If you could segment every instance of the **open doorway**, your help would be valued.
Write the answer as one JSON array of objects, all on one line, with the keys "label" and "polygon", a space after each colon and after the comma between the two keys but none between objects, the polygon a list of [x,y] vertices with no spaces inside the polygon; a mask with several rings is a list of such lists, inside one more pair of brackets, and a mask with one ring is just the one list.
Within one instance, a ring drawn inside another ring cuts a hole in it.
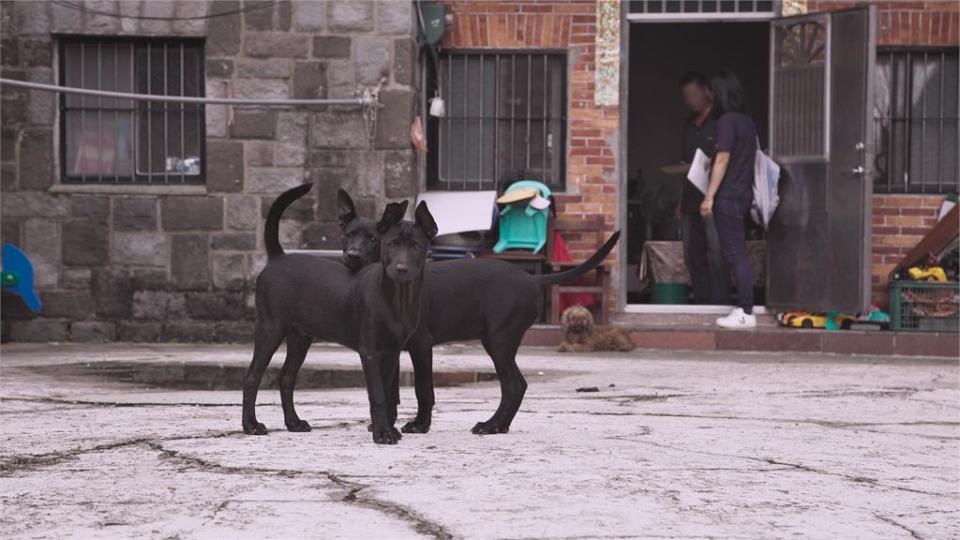
[{"label": "open doorway", "polygon": [[[687,304],[693,301],[688,285],[689,276],[684,263],[679,220],[674,214],[685,180],[685,174],[667,170],[683,159],[683,127],[690,113],[683,104],[678,84],[684,74],[693,71],[709,76],[723,69],[730,69],[739,76],[744,87],[747,106],[746,111],[757,124],[761,147],[767,148],[768,131],[769,57],[770,26],[767,22],[714,22],[710,23],[634,23],[630,25],[628,100],[627,195],[628,259],[627,304]],[[765,260],[762,229],[752,227],[748,232],[748,246],[761,267],[757,273],[755,301],[759,306],[764,304]]]}]

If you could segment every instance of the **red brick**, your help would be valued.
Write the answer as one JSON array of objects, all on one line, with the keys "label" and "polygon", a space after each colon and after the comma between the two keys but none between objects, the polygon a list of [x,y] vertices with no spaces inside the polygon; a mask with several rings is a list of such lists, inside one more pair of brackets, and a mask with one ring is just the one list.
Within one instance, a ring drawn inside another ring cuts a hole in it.
[{"label": "red brick", "polygon": [[663,331],[632,331],[629,336],[636,347],[644,349],[693,350],[714,350],[716,346],[713,332],[685,332]]},{"label": "red brick", "polygon": [[941,334],[896,332],[894,351],[897,355],[917,356],[934,356],[951,358],[954,362],[960,355],[960,341],[956,334]]},{"label": "red brick", "polygon": [[823,335],[823,351],[832,353],[847,354],[892,355],[894,347],[894,336],[890,333],[881,332],[869,333],[864,333],[844,331],[845,332],[828,332]]}]

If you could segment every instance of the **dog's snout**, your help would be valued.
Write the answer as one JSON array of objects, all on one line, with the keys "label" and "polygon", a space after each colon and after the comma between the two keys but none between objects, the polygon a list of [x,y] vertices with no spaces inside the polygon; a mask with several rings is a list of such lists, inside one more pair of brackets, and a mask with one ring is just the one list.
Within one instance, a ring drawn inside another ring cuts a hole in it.
[{"label": "dog's snout", "polygon": [[407,264],[403,263],[396,263],[395,266],[395,270],[400,274],[405,274],[409,271],[409,267]]},{"label": "dog's snout", "polygon": [[361,257],[362,254],[360,250],[355,248],[351,248],[346,251],[346,255],[349,257],[353,258],[357,258]]}]

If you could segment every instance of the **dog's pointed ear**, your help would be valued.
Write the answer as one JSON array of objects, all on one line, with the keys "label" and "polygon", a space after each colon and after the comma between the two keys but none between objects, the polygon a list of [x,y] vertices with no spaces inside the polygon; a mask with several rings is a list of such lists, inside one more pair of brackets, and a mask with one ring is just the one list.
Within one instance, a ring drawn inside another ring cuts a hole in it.
[{"label": "dog's pointed ear", "polygon": [[405,199],[397,203],[400,205],[401,215],[401,216],[405,216],[408,208],[409,201]]},{"label": "dog's pointed ear", "polygon": [[352,221],[357,218],[355,207],[351,198],[346,191],[341,188],[337,193],[337,200],[338,222],[341,228],[343,228]]},{"label": "dog's pointed ear", "polygon": [[417,225],[431,241],[438,233],[438,227],[432,215],[429,210],[425,201],[421,201],[418,205],[415,212],[415,221]]},{"label": "dog's pointed ear", "polygon": [[394,226],[402,221],[405,213],[406,205],[406,201],[403,203],[388,203],[380,220],[377,224],[377,229],[378,233],[382,234]]}]

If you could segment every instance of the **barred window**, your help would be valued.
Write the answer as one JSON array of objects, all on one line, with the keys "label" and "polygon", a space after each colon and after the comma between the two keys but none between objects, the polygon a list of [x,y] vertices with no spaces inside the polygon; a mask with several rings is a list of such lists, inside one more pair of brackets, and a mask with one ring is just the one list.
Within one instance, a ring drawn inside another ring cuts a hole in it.
[{"label": "barred window", "polygon": [[566,143],[566,54],[551,52],[479,52],[449,51],[439,55],[439,73],[429,77],[433,84],[428,96],[439,95],[444,101],[446,115],[440,118],[428,116],[428,139],[436,150],[428,153],[428,188],[440,190],[495,190],[504,177],[521,177],[539,180],[554,189],[562,190],[564,186]]},{"label": "barred window", "polygon": [[886,193],[948,193],[960,190],[960,163],[957,158],[960,145],[960,127],[958,123],[958,95],[958,48],[929,49],[923,48],[879,48],[877,56],[874,113],[876,146],[876,166],[875,191]]},{"label": "barred window", "polygon": [[771,0],[634,0],[629,3],[629,13],[658,14],[688,14],[694,16],[698,16],[706,14],[758,14],[773,15],[776,7],[775,2]]},{"label": "barred window", "polygon": [[[202,184],[204,180],[205,115],[203,105],[168,102],[140,101],[68,94],[60,96],[61,118],[61,148],[62,178],[65,183],[132,184]],[[60,44],[60,81],[63,86],[128,93],[202,97],[204,93],[203,45],[197,40],[144,40],[67,39]]]}]

